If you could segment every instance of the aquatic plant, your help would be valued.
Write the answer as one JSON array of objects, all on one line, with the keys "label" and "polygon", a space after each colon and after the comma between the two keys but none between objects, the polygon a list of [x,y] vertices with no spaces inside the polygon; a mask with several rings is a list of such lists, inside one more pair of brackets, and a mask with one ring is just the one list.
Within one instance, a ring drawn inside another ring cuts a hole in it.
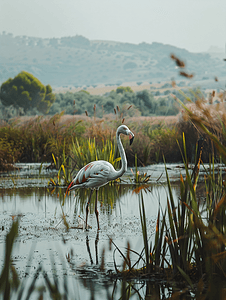
[{"label": "aquatic plant", "polygon": [[[4,299],[10,299],[10,295],[11,289],[19,287],[18,286],[18,276],[16,272],[15,268],[12,267],[11,262],[11,256],[13,248],[14,241],[18,234],[18,219],[15,221],[13,221],[11,228],[9,232],[6,236],[5,249],[5,256],[3,268],[0,277],[0,291],[3,291]],[[14,280],[12,281],[11,282],[10,275],[12,275]]]},{"label": "aquatic plant", "polygon": [[[63,159],[59,164],[59,160],[55,158],[54,154],[52,154],[54,165],[57,170],[58,168],[58,171],[56,177],[57,178],[50,178],[48,185],[51,185],[56,187],[59,186],[66,186],[71,182],[72,178],[71,173],[71,169],[69,166],[70,161],[70,157],[65,155],[65,152],[63,152],[62,159]],[[60,165],[60,167],[57,166]]]},{"label": "aquatic plant", "polygon": [[[18,235],[19,225],[19,219],[13,220],[13,221],[10,229],[6,236],[5,247],[5,257],[3,267],[0,274],[0,299],[34,299],[34,293],[38,299],[44,299],[45,294],[48,294],[48,299],[68,299],[68,295],[71,299],[75,299],[75,296],[70,289],[70,296],[69,294],[69,283],[68,279],[67,274],[64,273],[63,280],[59,280],[56,268],[56,261],[53,254],[49,257],[51,257],[52,274],[48,274],[45,270],[42,264],[38,265],[31,281],[29,281],[29,267],[26,267],[25,272],[26,276],[20,279],[15,267],[12,262],[12,251],[14,246],[15,240]],[[32,259],[32,250],[28,258],[29,265]],[[43,277],[44,281],[43,283],[38,282],[38,277]],[[62,258],[61,264],[64,269],[65,267],[65,263]]]},{"label": "aquatic plant", "polygon": [[[9,123],[1,123],[0,128],[0,143],[1,147],[0,156],[0,164],[2,164],[2,171],[12,164],[19,162],[52,162],[52,154],[54,154],[59,168],[63,160],[64,151],[68,156],[73,146],[73,142],[77,146],[76,138],[80,146],[84,141],[89,139],[93,142],[95,137],[95,145],[101,148],[111,146],[106,144],[107,140],[114,145],[114,137],[117,124],[121,124],[122,120],[111,116],[106,116],[102,119],[77,116],[64,116],[63,112],[52,117],[44,117],[42,116],[29,118],[23,117],[15,119]],[[163,146],[165,147],[164,143],[159,144],[160,138],[159,134],[158,146],[153,144],[157,143],[157,139],[151,143],[151,141],[147,134],[148,131],[143,131],[143,123],[148,122],[140,118],[127,118],[123,122],[127,125],[135,132],[137,143],[133,145],[132,149],[125,144],[128,162],[131,167],[134,163],[134,153],[138,154],[139,160],[138,164],[146,165],[157,159],[155,153],[158,149],[159,153],[164,152]],[[151,123],[144,128],[153,127]],[[159,162],[163,158],[160,154]],[[168,156],[170,154],[169,149],[167,149]],[[170,151],[173,151],[173,145]]]},{"label": "aquatic plant", "polygon": [[138,171],[137,160],[137,154],[135,154],[135,171],[134,173],[131,167],[131,171],[133,175],[133,179],[131,181],[136,184],[141,184],[148,183],[149,179],[150,179],[151,175],[147,175],[147,173],[140,173],[142,172]]},{"label": "aquatic plant", "polygon": [[[224,178],[221,171],[216,174],[214,166],[214,158],[211,156],[209,167],[205,169],[206,174],[204,183],[205,191],[199,198],[199,172],[202,161],[202,150],[196,156],[196,163],[193,169],[189,169],[186,148],[185,136],[183,134],[183,148],[180,149],[184,165],[186,176],[180,176],[180,195],[178,198],[173,195],[171,183],[167,171],[165,167],[168,188],[167,203],[167,207],[164,211],[160,206],[157,218],[155,235],[150,243],[149,238],[149,234],[146,223],[146,213],[143,196],[144,185],[135,190],[139,198],[140,216],[144,247],[142,252],[138,255],[137,261],[132,267],[129,263],[129,259],[128,254],[122,254],[120,250],[115,246],[124,259],[126,268],[116,269],[117,276],[122,277],[128,280],[132,278],[143,278],[150,279],[152,275],[168,282],[174,282],[175,285],[182,286],[186,283],[191,291],[196,295],[197,300],[199,296],[220,299],[224,299],[224,294],[226,266],[226,218],[225,214],[226,202],[226,188],[224,182]],[[223,147],[218,139],[216,142],[219,148]],[[140,262],[144,265],[140,268],[137,266]],[[130,248],[128,253],[133,253]],[[188,291],[187,287],[184,291]]]},{"label": "aquatic plant", "polygon": [[102,145],[100,146],[96,144],[96,139],[94,138],[93,140],[89,139],[85,140],[81,143],[79,143],[78,139],[75,139],[75,141],[72,141],[72,146],[70,150],[70,155],[75,163],[75,167],[79,169],[81,168],[88,163],[92,161],[99,160],[104,160],[109,162],[116,168],[119,166],[118,162],[122,159],[120,157],[116,158],[117,149],[116,148],[115,143],[108,139],[104,140],[102,140]]}]

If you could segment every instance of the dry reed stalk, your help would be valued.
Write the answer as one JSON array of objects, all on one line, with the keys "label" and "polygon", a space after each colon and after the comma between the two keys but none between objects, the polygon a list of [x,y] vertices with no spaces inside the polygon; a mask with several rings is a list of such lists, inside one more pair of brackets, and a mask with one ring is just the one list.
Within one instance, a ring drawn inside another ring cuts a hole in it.
[{"label": "dry reed stalk", "polygon": [[172,60],[176,61],[175,62],[178,67],[183,68],[185,67],[185,63],[173,54],[170,55],[170,56]]},{"label": "dry reed stalk", "polygon": [[179,74],[184,77],[189,78],[190,78],[190,79],[194,77],[194,74],[189,74],[185,72],[180,71],[180,73]]}]

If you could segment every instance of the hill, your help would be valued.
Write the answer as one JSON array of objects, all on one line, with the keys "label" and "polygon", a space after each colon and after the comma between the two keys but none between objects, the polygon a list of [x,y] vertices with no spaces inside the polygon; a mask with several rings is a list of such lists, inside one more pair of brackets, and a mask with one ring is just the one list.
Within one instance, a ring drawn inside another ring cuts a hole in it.
[{"label": "hill", "polygon": [[177,79],[178,73],[175,69],[175,64],[170,58],[170,54],[173,53],[185,61],[188,68],[186,70],[196,75],[196,80],[206,80],[211,79],[215,76],[221,77],[225,75],[225,66],[223,60],[217,57],[214,57],[207,53],[192,53],[186,50],[169,45],[158,43],[147,44],[147,43],[134,44],[108,41],[92,41],[82,36],[65,37],[58,39],[55,38],[47,39],[23,36],[12,37],[14,35],[3,32],[0,36],[0,83],[16,75],[22,70],[30,72],[40,80],[44,84],[49,84],[54,87],[65,86],[69,87],[94,86],[101,84],[109,85],[114,84],[120,84],[124,82],[154,82],[169,80],[173,77]]}]

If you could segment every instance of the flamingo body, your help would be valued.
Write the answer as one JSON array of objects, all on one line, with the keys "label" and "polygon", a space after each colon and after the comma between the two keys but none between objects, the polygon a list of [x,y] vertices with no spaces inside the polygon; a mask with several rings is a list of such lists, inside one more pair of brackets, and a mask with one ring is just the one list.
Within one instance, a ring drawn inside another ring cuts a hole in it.
[{"label": "flamingo body", "polygon": [[125,152],[120,138],[120,134],[128,135],[130,140],[130,145],[133,143],[134,135],[126,125],[122,125],[117,128],[116,134],[116,139],[121,158],[122,165],[120,170],[116,171],[112,165],[108,162],[103,160],[99,160],[91,162],[86,165],[78,172],[76,176],[73,180],[68,187],[66,191],[79,188],[90,188],[91,191],[88,202],[86,206],[86,223],[85,225],[87,230],[87,221],[88,217],[89,205],[93,191],[96,189],[95,214],[96,214],[98,229],[99,231],[99,220],[98,216],[99,214],[97,210],[98,190],[100,187],[106,184],[110,181],[114,180],[120,177],[124,174],[127,169],[127,162]]},{"label": "flamingo body", "polygon": [[79,171],[69,187],[69,189],[86,188],[97,189],[102,186],[106,184],[111,180],[109,175],[117,171],[113,167],[109,162],[102,160],[97,160],[99,161],[94,161],[86,165]]}]

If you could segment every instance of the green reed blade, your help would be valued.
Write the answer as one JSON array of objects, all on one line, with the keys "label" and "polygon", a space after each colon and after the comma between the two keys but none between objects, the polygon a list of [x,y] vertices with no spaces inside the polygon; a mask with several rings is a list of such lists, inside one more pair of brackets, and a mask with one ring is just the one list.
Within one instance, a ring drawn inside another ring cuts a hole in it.
[{"label": "green reed blade", "polygon": [[[31,284],[30,283],[26,298],[24,299],[29,300],[31,297],[32,292],[34,292],[35,288],[36,290],[35,284],[37,280],[42,269],[41,263],[33,276],[33,278]],[[21,299],[22,294],[24,290],[20,290],[22,291],[18,294],[18,300]]]},{"label": "green reed blade", "polygon": [[178,269],[181,274],[191,287],[193,290],[193,285],[191,280],[189,276],[178,266],[177,267]]},{"label": "green reed blade", "polygon": [[[130,269],[131,269],[131,265],[127,258],[122,252],[119,248],[113,241],[111,238],[111,242],[115,247],[121,255],[123,257],[124,261],[127,265],[129,268]],[[116,270],[118,270],[117,267]],[[116,263],[115,266],[116,268]]]},{"label": "green reed blade", "polygon": [[150,270],[150,257],[148,243],[147,233],[146,218],[144,203],[142,191],[142,189],[139,195],[139,206],[140,216],[142,231],[143,237],[143,241],[145,250],[146,262],[147,271],[149,274]]}]

